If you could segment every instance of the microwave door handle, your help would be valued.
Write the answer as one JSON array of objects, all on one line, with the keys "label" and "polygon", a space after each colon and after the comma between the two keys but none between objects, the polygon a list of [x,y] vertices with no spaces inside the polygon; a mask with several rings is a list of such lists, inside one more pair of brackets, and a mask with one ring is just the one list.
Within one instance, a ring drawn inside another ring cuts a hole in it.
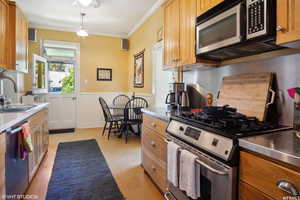
[{"label": "microwave door handle", "polygon": [[206,168],[210,171],[216,174],[224,176],[229,174],[227,173],[229,172],[223,171],[221,171],[214,168],[210,166],[198,159],[196,159],[196,162],[202,166]]}]

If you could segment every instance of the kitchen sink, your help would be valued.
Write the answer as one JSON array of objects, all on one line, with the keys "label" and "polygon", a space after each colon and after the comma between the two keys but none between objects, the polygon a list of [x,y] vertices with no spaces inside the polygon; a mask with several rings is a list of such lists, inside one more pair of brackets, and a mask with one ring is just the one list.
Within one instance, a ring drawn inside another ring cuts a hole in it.
[{"label": "kitchen sink", "polygon": [[37,105],[9,105],[9,106],[1,108],[0,109],[0,113],[4,113],[19,112],[24,112],[29,110],[36,106]]}]

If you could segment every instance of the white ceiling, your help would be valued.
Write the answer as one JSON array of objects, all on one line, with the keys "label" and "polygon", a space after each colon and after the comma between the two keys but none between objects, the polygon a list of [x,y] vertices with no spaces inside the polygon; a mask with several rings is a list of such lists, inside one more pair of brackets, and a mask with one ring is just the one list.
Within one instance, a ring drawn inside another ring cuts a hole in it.
[{"label": "white ceiling", "polygon": [[[84,20],[84,27],[91,34],[106,35],[122,37],[127,37],[151,14],[156,8],[160,6],[163,0],[101,0],[101,6],[98,8],[84,8],[82,11],[86,13]],[[29,20],[31,27],[40,28],[45,28],[57,30],[71,31],[74,32],[78,30],[80,25],[80,8],[72,6],[73,0],[16,0],[17,3]]]}]

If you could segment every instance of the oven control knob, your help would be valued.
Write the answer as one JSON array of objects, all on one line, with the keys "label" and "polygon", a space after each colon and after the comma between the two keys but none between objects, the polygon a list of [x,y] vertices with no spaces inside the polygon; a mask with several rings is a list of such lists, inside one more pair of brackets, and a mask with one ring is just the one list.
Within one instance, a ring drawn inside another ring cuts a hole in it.
[{"label": "oven control knob", "polygon": [[179,129],[180,131],[184,131],[184,127],[180,126]]}]

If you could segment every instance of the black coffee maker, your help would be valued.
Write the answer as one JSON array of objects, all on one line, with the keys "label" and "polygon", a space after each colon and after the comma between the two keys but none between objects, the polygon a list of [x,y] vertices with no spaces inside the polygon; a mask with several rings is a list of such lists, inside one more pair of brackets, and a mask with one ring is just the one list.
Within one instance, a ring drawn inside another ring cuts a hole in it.
[{"label": "black coffee maker", "polygon": [[176,110],[180,105],[182,92],[184,92],[184,87],[185,87],[184,83],[174,82],[176,83],[170,83],[170,92],[167,94],[165,103],[168,105],[168,110]]}]

